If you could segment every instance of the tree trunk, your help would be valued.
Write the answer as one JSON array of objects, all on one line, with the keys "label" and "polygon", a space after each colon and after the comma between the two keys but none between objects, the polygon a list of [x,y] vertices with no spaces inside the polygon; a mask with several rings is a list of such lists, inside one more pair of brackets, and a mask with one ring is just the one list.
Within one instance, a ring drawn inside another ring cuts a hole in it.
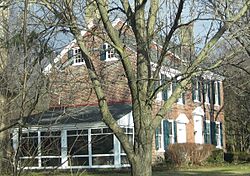
[{"label": "tree trunk", "polygon": [[[1,132],[0,133],[0,174],[5,174],[9,172],[10,170],[10,163],[11,163],[8,156],[9,143],[8,139],[9,135],[7,134],[9,134],[8,130],[6,130]],[[0,95],[0,129],[1,129],[5,128],[8,124],[8,122],[5,115],[5,97],[4,97]]]},{"label": "tree trunk", "polygon": [[152,151],[147,151],[149,152],[140,152],[140,154],[136,156],[135,161],[131,163],[131,175],[134,176],[152,176]]},{"label": "tree trunk", "polygon": [[139,116],[142,122],[143,123],[134,123],[137,127],[135,130],[134,150],[135,152],[133,159],[130,160],[131,166],[131,175],[134,176],[151,176],[152,174],[152,143],[154,131],[150,126],[151,121],[152,117],[151,110],[149,106],[144,106],[144,108],[142,104],[138,107],[142,107],[143,111],[140,111],[140,109],[134,109],[134,116],[137,115],[137,119]]}]

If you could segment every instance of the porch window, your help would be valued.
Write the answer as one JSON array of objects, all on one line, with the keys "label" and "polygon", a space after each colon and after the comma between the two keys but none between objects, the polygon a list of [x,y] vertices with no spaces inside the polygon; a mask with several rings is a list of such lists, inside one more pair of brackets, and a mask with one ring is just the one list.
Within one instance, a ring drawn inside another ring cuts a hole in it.
[{"label": "porch window", "polygon": [[69,165],[74,166],[80,166],[89,165],[88,152],[88,130],[69,130],[71,131],[67,131],[67,151],[69,158]]},{"label": "porch window", "polygon": [[61,132],[59,131],[52,131],[50,132],[41,132],[41,157],[42,155],[41,162],[43,167],[48,166],[60,166],[61,164]]},{"label": "porch window", "polygon": [[[125,135],[126,133],[129,139],[129,142],[132,143],[133,143],[134,139],[133,132],[133,128],[128,127],[124,127],[123,129],[125,133]],[[126,154],[122,146],[121,145],[120,151],[121,149],[121,164],[129,164],[129,162]]]},{"label": "porch window", "polygon": [[20,143],[20,161],[21,167],[37,167],[38,165],[38,158],[37,160],[38,152],[38,133],[36,132],[25,132],[27,133],[23,133],[22,136]]},{"label": "porch window", "polygon": [[93,165],[114,165],[114,155],[113,134],[109,133],[111,134],[93,133],[91,135],[91,140],[93,161]]}]

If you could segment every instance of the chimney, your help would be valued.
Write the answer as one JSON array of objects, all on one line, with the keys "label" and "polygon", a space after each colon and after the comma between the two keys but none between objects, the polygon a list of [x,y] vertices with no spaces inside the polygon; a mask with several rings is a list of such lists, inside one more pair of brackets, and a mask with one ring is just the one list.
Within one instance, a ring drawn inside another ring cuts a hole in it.
[{"label": "chimney", "polygon": [[193,56],[195,51],[194,44],[194,40],[193,23],[190,24],[186,26],[181,27],[179,32],[179,36],[181,47],[181,53],[182,57],[185,57],[182,59],[192,59]]},{"label": "chimney", "polygon": [[[86,4],[85,17],[85,21],[88,27],[90,27],[94,25],[99,23],[101,18],[97,5],[95,0],[86,0]],[[106,7],[107,9],[108,5],[107,7],[107,1],[105,1]]]}]

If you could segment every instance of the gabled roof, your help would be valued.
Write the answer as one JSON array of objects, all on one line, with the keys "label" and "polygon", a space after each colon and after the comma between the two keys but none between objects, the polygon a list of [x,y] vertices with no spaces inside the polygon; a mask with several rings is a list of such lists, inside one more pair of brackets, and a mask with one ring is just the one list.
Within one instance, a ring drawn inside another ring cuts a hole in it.
[{"label": "gabled roof", "polygon": [[[135,38],[130,35],[126,35],[125,33],[121,33],[120,37],[126,45],[126,48],[132,51],[132,52],[136,52],[136,47],[135,42],[136,44]],[[66,46],[54,60],[54,64],[56,64],[61,60],[64,55],[68,53],[68,51],[76,45],[76,40],[74,39]],[[156,63],[158,59],[158,55],[157,50],[152,50],[152,53],[151,53],[153,57],[151,58],[153,63]],[[118,23],[123,23],[128,24],[119,18],[118,18],[112,22],[113,27],[114,26],[118,26],[120,24]],[[89,31],[94,28],[95,28],[95,25],[93,23],[90,27],[89,25],[87,30],[85,30],[81,31],[81,35],[83,36]],[[181,61],[181,59],[177,55],[170,51],[168,51],[167,54],[168,55],[177,59]],[[52,64],[48,64],[50,65],[47,65],[44,71],[46,73],[50,72],[51,68],[52,68]],[[155,41],[152,43],[160,49],[162,49],[162,48],[161,44]],[[164,60],[164,63],[169,66],[169,64],[170,60]],[[68,66],[69,65],[68,63],[64,63],[64,65]]]},{"label": "gabled roof", "polygon": [[[68,124],[85,123],[96,122],[100,122],[102,121],[102,117],[98,106],[85,106],[81,107],[77,107],[61,108],[51,109],[41,113],[29,116],[24,118],[27,126],[36,126],[55,125],[64,125]],[[114,118],[117,120],[121,118],[127,114],[131,112],[132,109],[130,104],[115,104],[109,106],[110,111]]]}]

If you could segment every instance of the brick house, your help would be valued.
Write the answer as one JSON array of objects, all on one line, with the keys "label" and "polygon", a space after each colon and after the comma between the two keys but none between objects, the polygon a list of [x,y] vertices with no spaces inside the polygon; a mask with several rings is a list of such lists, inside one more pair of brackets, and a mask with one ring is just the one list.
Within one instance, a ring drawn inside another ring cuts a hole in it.
[{"label": "brick house", "polygon": [[[45,70],[50,77],[51,86],[50,105],[50,109],[45,112],[28,117],[26,123],[28,127],[23,129],[21,145],[21,159],[20,166],[32,169],[48,169],[56,167],[63,169],[128,167],[129,165],[124,152],[117,138],[107,127],[101,120],[101,116],[98,109],[97,100],[94,91],[91,86],[83,57],[80,50],[75,41],[71,41],[54,60],[55,64],[47,66]],[[210,143],[214,145],[218,148],[223,148],[224,143],[223,130],[224,115],[222,110],[223,100],[223,89],[222,78],[210,72],[205,72],[193,80],[189,87],[182,95],[175,104],[155,132],[155,137],[153,153],[153,158],[162,155],[170,143]],[[119,57],[114,50],[109,44],[85,31],[81,34],[90,49],[91,47],[91,53],[95,58],[93,61],[105,92],[110,108],[111,112],[120,125],[133,141],[133,119],[131,111],[131,99],[127,82]],[[169,52],[166,57],[173,68],[166,67],[162,69],[159,79],[158,84],[168,81],[178,73],[178,69],[174,68],[182,62],[180,58],[173,53]],[[162,105],[163,101],[170,97],[172,92],[175,88],[176,82],[169,82],[168,87],[157,95],[153,106],[155,111]],[[133,44],[133,39],[128,35],[124,35],[123,38],[128,44],[127,48],[131,58],[135,57],[136,53]],[[18,145],[17,134],[19,129],[13,129],[13,146],[15,150]],[[113,25],[119,28],[124,25],[121,20],[116,20]],[[100,32],[99,27],[93,26],[92,30]],[[157,44],[154,46],[157,52]],[[105,38],[104,32],[102,37]]]}]

